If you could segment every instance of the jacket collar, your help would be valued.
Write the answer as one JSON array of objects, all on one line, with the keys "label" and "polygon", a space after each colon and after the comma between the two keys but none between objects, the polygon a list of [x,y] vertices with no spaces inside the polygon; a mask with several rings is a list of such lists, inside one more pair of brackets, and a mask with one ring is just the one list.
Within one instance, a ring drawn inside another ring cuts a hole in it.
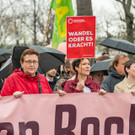
[{"label": "jacket collar", "polygon": [[[90,85],[92,82],[92,80],[90,76],[87,76],[87,80],[85,81],[85,85]],[[77,84],[79,81],[77,75],[75,75],[75,79],[71,82],[73,83],[77,85]]]},{"label": "jacket collar", "polygon": [[109,67],[108,73],[110,73],[108,74],[117,78],[124,79],[125,76],[123,76],[117,73],[117,72],[113,67]]},{"label": "jacket collar", "polygon": [[15,73],[16,73],[21,77],[26,78],[30,80],[34,80],[38,78],[39,76],[38,72],[36,75],[37,76],[31,77],[30,74],[24,74],[24,72],[20,69],[22,68],[17,68],[19,69],[15,69],[14,72]]},{"label": "jacket collar", "polygon": [[128,78],[125,77],[124,80],[126,83],[128,88],[130,89],[135,86],[135,84],[131,82]]}]

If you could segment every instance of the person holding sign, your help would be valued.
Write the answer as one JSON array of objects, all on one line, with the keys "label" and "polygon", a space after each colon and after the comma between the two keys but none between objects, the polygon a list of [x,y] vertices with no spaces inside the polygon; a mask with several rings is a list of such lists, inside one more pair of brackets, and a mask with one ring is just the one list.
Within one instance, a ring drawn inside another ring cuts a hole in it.
[{"label": "person holding sign", "polygon": [[106,93],[107,92],[103,90],[99,90],[101,89],[99,83],[93,81],[91,77],[89,76],[90,70],[90,62],[88,58],[84,58],[80,59],[75,59],[72,64],[73,65],[73,69],[74,69],[76,73],[75,77],[72,78],[67,81],[63,87],[65,92],[70,93],[84,92],[85,93],[95,92],[99,92],[99,94],[103,94],[102,95]]}]

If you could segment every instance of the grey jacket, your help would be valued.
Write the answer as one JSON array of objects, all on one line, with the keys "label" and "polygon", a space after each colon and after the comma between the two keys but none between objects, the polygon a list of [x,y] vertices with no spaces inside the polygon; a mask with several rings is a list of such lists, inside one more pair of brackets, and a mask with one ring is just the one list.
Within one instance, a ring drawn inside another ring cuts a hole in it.
[{"label": "grey jacket", "polygon": [[108,92],[113,93],[114,91],[114,89],[115,85],[122,81],[124,78],[125,77],[117,73],[115,69],[112,67],[110,67],[108,71],[108,75],[109,74],[103,81],[101,85],[101,88]]},{"label": "grey jacket", "polygon": [[67,73],[63,71],[60,75],[60,77],[57,82],[54,88],[53,92],[56,93],[58,89],[59,90],[63,90],[62,86],[61,85],[62,83],[70,78],[71,78],[68,73]]}]

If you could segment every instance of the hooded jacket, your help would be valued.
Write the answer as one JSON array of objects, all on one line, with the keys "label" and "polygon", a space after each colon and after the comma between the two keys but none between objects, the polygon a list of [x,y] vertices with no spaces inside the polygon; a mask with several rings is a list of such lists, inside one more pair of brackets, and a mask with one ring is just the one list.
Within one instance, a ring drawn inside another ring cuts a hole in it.
[{"label": "hooded jacket", "polygon": [[60,77],[56,83],[56,84],[53,91],[55,94],[57,91],[58,90],[63,90],[62,86],[61,85],[62,83],[71,78],[69,74],[67,72],[63,71],[62,72],[60,75]]},{"label": "hooded jacket", "polygon": [[108,71],[108,75],[109,74],[103,81],[101,85],[101,88],[108,92],[113,93],[114,91],[114,89],[115,85],[122,81],[124,78],[125,77],[117,73],[117,71],[112,67],[110,67]]},{"label": "hooded jacket", "polygon": [[46,78],[42,75],[38,73],[38,75],[37,75],[33,77],[32,78],[29,74],[25,74],[20,70],[22,69],[16,69],[6,80],[1,91],[1,96],[4,96],[13,95],[13,93],[17,91],[22,91],[20,92],[24,91],[24,94],[39,94],[39,84],[41,84],[42,90],[41,88],[41,93],[43,94],[48,93],[52,93],[52,91],[50,87]]},{"label": "hooded jacket", "polygon": [[54,76],[53,81],[50,81],[47,79],[50,86],[53,92],[56,82],[58,81],[58,80],[56,76]]},{"label": "hooded jacket", "polygon": [[[65,92],[70,93],[75,93],[82,92],[84,91],[80,91],[76,89],[76,87],[79,81],[77,77],[77,75],[74,76],[70,79],[62,83],[61,85],[63,88]],[[91,89],[91,92],[98,92],[100,89],[100,85],[98,83],[93,81],[90,76],[88,76],[86,81],[85,82],[85,86]]]}]

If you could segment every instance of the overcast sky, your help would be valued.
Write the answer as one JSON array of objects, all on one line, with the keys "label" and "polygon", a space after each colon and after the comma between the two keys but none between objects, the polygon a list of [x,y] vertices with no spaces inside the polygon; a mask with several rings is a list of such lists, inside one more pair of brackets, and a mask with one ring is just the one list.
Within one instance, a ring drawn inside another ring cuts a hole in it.
[{"label": "overcast sky", "polygon": [[[92,0],[93,11],[94,15],[102,13],[101,12],[103,8],[106,12],[107,9],[107,13],[110,12],[115,12],[116,10],[114,4],[114,0]],[[73,1],[73,5],[74,9],[76,9],[76,0],[71,0]],[[76,15],[76,11],[75,10],[75,15]]]},{"label": "overcast sky", "polygon": [[93,6],[99,8],[104,8],[102,7],[109,9],[113,9],[114,7],[113,6],[114,0],[92,0],[92,2]]}]

